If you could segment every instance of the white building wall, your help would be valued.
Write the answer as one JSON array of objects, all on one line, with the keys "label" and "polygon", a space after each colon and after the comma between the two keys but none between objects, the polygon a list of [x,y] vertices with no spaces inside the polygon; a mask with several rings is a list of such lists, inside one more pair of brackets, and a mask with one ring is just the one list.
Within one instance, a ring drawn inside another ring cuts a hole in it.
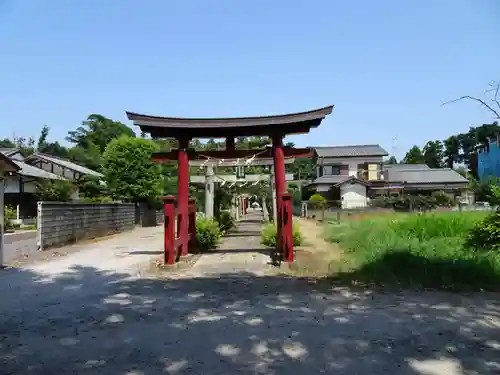
[{"label": "white building wall", "polygon": [[[380,165],[383,161],[383,157],[346,157],[344,158],[327,158],[319,159],[319,164],[323,166],[334,165],[348,165],[348,176],[357,176],[358,169],[358,165],[364,163],[375,164]],[[319,166],[317,166],[317,172],[319,177]]]},{"label": "white building wall", "polygon": [[[17,193],[17,194],[21,192],[20,185],[20,180],[21,180],[19,176],[8,176],[5,180],[5,193]],[[35,181],[29,180],[29,182],[24,182],[23,191],[26,193],[36,193],[37,191],[37,186]]]},{"label": "white building wall", "polygon": [[17,176],[9,176],[5,178],[4,183],[5,189],[5,193],[19,193],[20,191],[20,178]]},{"label": "white building wall", "polygon": [[24,183],[24,192],[27,193],[37,193],[37,191],[38,191],[36,182],[32,181]]},{"label": "white building wall", "polygon": [[367,191],[366,186],[359,184],[354,184],[346,183],[341,186],[341,190],[342,208],[348,209],[349,208],[362,208],[367,206]]}]

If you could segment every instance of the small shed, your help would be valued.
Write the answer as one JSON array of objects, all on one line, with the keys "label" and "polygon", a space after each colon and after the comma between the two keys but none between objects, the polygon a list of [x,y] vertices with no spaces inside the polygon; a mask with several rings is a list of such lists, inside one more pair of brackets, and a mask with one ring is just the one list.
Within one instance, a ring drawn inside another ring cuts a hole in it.
[{"label": "small shed", "polygon": [[367,196],[367,189],[370,185],[369,181],[362,180],[352,176],[347,179],[336,184],[334,187],[340,188],[341,203],[341,207],[344,209],[362,208],[366,207],[368,203]]}]

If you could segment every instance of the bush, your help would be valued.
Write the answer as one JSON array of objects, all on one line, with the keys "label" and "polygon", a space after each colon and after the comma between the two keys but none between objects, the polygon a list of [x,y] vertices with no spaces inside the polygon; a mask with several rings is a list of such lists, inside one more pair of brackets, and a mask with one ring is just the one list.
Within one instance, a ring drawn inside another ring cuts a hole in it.
[{"label": "bush", "polygon": [[17,215],[16,208],[10,205],[6,205],[4,208],[4,216],[5,222],[7,222],[11,220],[15,220],[17,217]]},{"label": "bush", "polygon": [[13,206],[7,205],[5,206],[4,207],[4,221],[5,229],[8,230],[14,229],[14,224],[13,226],[12,220],[15,220],[17,216],[16,210]]},{"label": "bush", "polygon": [[55,181],[44,181],[37,184],[37,193],[41,201],[59,201],[63,202],[70,201],[73,194],[77,189],[75,185],[71,181],[61,180]]},{"label": "bush", "polygon": [[450,207],[454,205],[454,198],[448,194],[442,191],[434,191],[431,195],[433,199],[434,199],[437,206],[442,207]]},{"label": "bush", "polygon": [[441,191],[435,191],[430,196],[421,194],[416,195],[404,194],[393,197],[377,197],[371,200],[370,201],[370,206],[382,208],[391,208],[400,211],[421,210],[426,211],[431,210],[437,207],[448,207],[452,206],[454,202],[452,197]]},{"label": "bush", "polygon": [[468,232],[480,226],[479,222],[485,218],[485,212],[447,212],[430,214],[410,214],[396,213],[390,216],[369,220],[351,221],[338,225],[331,225],[327,230],[327,239],[340,245],[345,250],[347,270],[336,277],[346,277],[355,281],[442,288],[475,288],[494,289],[500,287],[500,254],[492,252],[482,252],[470,251],[465,244]]},{"label": "bush", "polygon": [[226,211],[222,211],[220,214],[219,221],[218,219],[220,229],[222,233],[225,233],[233,228],[235,224],[235,221],[230,212]]},{"label": "bush", "polygon": [[85,197],[81,199],[78,200],[78,202],[87,203],[111,203],[115,201],[110,197],[104,196],[101,197]]},{"label": "bush", "polygon": [[[269,223],[264,226],[261,232],[261,243],[266,246],[271,247],[276,247],[277,239],[277,228],[275,224]],[[293,224],[292,228],[293,244],[295,246],[299,246],[303,243],[303,238],[298,225]]]},{"label": "bush", "polygon": [[327,203],[326,199],[320,194],[313,194],[309,199],[310,204],[311,202],[311,207],[314,209],[321,209],[325,207],[326,207]]},{"label": "bush", "polygon": [[500,251],[500,212],[498,211],[492,213],[473,227],[469,233],[466,240],[466,247],[470,249],[492,251],[490,250]]},{"label": "bush", "polygon": [[197,218],[196,223],[196,231],[197,239],[198,243],[202,249],[206,250],[210,249],[215,248],[219,241],[222,236],[222,234],[218,223],[214,218]]}]

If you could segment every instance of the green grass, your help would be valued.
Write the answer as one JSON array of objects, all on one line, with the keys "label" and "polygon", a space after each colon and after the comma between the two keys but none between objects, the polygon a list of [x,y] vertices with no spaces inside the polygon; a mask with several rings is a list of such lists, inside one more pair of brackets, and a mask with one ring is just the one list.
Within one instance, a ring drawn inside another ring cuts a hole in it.
[{"label": "green grass", "polygon": [[337,267],[338,271],[335,277],[365,283],[406,285],[433,288],[458,289],[482,289],[495,290],[500,288],[500,254],[492,252],[476,252],[464,249],[463,245],[465,236],[472,227],[487,215],[482,212],[449,212],[445,213],[421,214],[398,214],[372,219],[347,221],[338,225],[330,224],[327,229],[326,237],[328,241],[338,243],[345,252],[345,263]]},{"label": "green grass", "polygon": [[[277,228],[273,223],[269,223],[264,225],[261,231],[261,244],[270,247],[276,247],[277,239]],[[301,233],[300,229],[298,225],[293,224],[292,228],[293,244],[294,246],[298,246],[302,245],[303,241],[303,237]]]}]

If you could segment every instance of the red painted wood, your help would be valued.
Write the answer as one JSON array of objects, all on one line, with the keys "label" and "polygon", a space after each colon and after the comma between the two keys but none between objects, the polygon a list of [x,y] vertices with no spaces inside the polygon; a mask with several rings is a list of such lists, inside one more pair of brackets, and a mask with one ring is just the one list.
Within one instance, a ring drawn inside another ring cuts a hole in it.
[{"label": "red painted wood", "polygon": [[164,197],[164,264],[174,264],[176,259],[175,255],[176,251],[175,236],[175,197],[171,196]]},{"label": "red painted wood", "polygon": [[188,216],[189,174],[189,162],[186,150],[188,141],[183,140],[179,140],[180,144],[180,148],[177,152],[178,168],[178,185],[177,198],[178,220],[178,236],[180,239],[180,252],[181,256],[187,255],[188,251],[188,230],[189,220]]},{"label": "red painted wood", "polygon": [[273,147],[275,182],[276,191],[277,217],[277,252],[283,256],[284,247],[284,239],[282,215],[280,213],[282,209],[281,199],[283,193],[286,193],[286,182],[285,169],[283,145],[283,138],[280,136],[273,136]]},{"label": "red painted wood", "polygon": [[282,233],[283,259],[286,262],[294,262],[293,230],[292,223],[292,202],[291,195],[287,193],[281,195],[281,201],[282,211],[281,209]]}]

